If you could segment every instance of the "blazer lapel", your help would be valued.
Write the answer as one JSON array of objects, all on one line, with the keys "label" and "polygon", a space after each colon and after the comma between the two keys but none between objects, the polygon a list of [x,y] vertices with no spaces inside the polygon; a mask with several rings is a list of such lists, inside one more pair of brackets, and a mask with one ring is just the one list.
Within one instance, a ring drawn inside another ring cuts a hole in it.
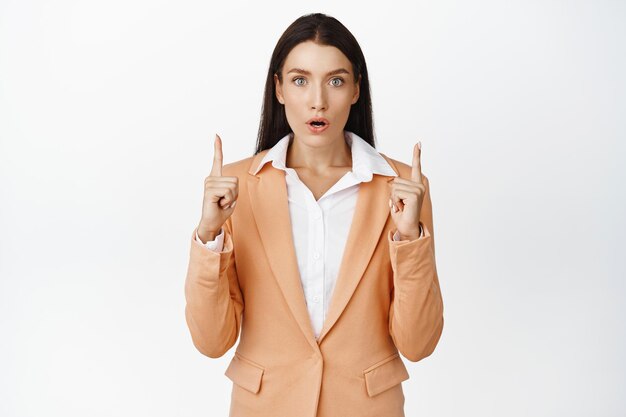
[{"label": "blazer lapel", "polygon": [[334,290],[321,333],[317,342],[320,343],[337,321],[344,310],[362,277],[366,268],[370,261],[389,215],[388,201],[390,196],[388,183],[393,177],[375,174],[370,182],[361,182],[357,198],[357,202],[350,229],[345,246]]},{"label": "blazer lapel", "polygon": [[292,233],[292,228],[288,203],[288,198],[284,171],[275,168],[268,162],[256,176],[252,174],[265,152],[256,155],[251,166],[247,180],[247,186],[252,210],[268,261],[291,312],[307,340],[314,348],[318,349],[307,308],[300,276]]},{"label": "blazer lapel", "polygon": [[[316,341],[305,300],[293,241],[287,191],[284,171],[275,168],[268,162],[256,175],[252,174],[266,152],[261,152],[254,157],[247,179],[249,197],[253,213],[268,261],[286,301],[301,330],[311,345],[317,349],[319,344],[340,317],[356,288],[371,258],[389,215],[389,183],[394,177],[374,174],[372,180],[360,184],[356,206],[332,297],[320,336]],[[385,158],[397,173],[396,168],[389,158]]]}]

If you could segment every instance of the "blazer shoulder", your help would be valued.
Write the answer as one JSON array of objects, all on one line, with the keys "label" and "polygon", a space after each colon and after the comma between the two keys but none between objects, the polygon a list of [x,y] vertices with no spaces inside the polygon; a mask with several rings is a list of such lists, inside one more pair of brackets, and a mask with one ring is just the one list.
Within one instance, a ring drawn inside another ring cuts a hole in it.
[{"label": "blazer shoulder", "polygon": [[[399,177],[407,179],[411,177],[412,166],[408,164],[390,157],[381,152],[379,152],[381,156],[387,160],[387,161],[392,167],[399,175]],[[426,184],[428,184],[428,178],[422,170],[422,176]]]},{"label": "blazer shoulder", "polygon": [[254,155],[223,165],[222,170],[223,175],[228,176],[234,176],[243,177],[247,174],[251,167],[251,165],[257,157],[257,155]]}]

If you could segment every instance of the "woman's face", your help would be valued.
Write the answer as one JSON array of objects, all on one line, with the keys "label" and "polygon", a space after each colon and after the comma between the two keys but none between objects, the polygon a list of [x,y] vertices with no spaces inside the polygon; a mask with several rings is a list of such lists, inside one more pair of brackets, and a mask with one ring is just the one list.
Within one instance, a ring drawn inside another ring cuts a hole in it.
[{"label": "woman's face", "polygon": [[[351,107],[359,99],[359,83],[355,83],[351,62],[340,50],[333,46],[320,45],[310,41],[305,41],[295,46],[287,56],[282,69],[283,82],[281,84],[274,73],[277,100],[284,105],[287,120],[295,136],[309,145],[314,146],[327,144],[334,140],[343,139],[343,131],[348,119]],[[324,131],[315,133],[311,131],[307,122],[314,117],[322,117],[328,120],[329,124]]]}]

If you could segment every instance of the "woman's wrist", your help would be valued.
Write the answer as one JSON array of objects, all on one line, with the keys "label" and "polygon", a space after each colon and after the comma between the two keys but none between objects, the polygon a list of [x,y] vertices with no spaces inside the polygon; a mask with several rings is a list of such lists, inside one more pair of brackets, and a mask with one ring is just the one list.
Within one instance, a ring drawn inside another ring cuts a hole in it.
[{"label": "woman's wrist", "polygon": [[217,235],[219,235],[221,228],[217,231],[208,230],[199,226],[198,225],[197,231],[198,237],[204,242],[206,242],[211,241],[215,239]]}]

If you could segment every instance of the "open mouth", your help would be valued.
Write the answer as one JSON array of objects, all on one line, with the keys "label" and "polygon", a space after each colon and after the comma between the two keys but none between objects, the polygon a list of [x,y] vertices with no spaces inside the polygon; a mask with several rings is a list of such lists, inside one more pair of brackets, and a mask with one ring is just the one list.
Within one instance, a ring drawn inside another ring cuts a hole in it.
[{"label": "open mouth", "polygon": [[312,127],[318,128],[326,126],[330,123],[329,122],[326,118],[322,117],[315,117],[308,120],[306,123]]},{"label": "open mouth", "polygon": [[323,117],[316,117],[308,120],[307,123],[310,132],[314,134],[320,134],[325,131],[328,127],[329,123],[329,121]]}]

